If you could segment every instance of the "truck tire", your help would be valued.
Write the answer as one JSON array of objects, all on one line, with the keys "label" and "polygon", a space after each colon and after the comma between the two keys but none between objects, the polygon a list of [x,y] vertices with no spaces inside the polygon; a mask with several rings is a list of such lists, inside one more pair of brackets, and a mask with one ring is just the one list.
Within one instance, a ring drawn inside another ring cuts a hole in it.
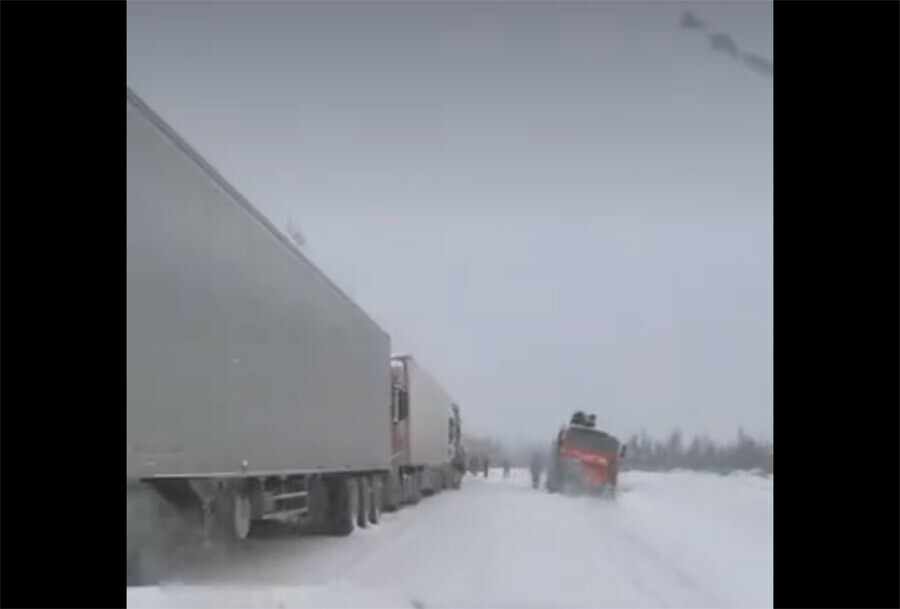
[{"label": "truck tire", "polygon": [[360,528],[364,528],[368,527],[369,521],[369,514],[371,510],[371,499],[372,499],[370,482],[368,477],[361,477],[357,479],[358,494],[359,498],[357,516],[357,524]]},{"label": "truck tire", "polygon": [[413,472],[409,478],[409,500],[410,504],[414,505],[418,504],[421,498],[421,484],[419,472]]},{"label": "truck tire", "polygon": [[417,482],[419,490],[419,497],[429,497],[436,493],[435,488],[436,486],[434,476],[434,472],[430,469],[423,469],[420,473],[417,479]]},{"label": "truck tire", "polygon": [[356,529],[359,510],[359,494],[357,482],[354,478],[336,478],[329,481],[331,489],[329,505],[330,526],[329,530],[332,535],[339,536],[348,536]]},{"label": "truck tire", "polygon": [[391,471],[387,478],[386,484],[382,489],[382,506],[385,511],[392,512],[396,511],[402,502],[402,484],[399,475],[396,471]]},{"label": "truck tire", "polygon": [[379,524],[383,500],[383,486],[382,479],[377,476],[372,478],[370,485],[371,487],[371,497],[370,508],[368,514],[368,519],[371,524]]},{"label": "truck tire", "polygon": [[162,543],[165,539],[159,533],[161,526],[162,499],[148,486],[143,484],[129,485],[127,493],[127,535],[126,586],[143,585],[156,585],[162,577],[159,568],[163,561]]},{"label": "truck tire", "polygon": [[212,504],[212,521],[213,529],[212,534],[215,540],[227,544],[239,543],[248,537],[251,527],[251,507],[249,498],[242,489],[226,486],[217,492]]},{"label": "truck tire", "polygon": [[329,485],[318,476],[313,476],[308,483],[308,492],[309,508],[308,521],[305,526],[307,531],[314,534],[321,534],[328,533],[330,522],[330,504],[331,496]]},{"label": "truck tire", "polygon": [[400,503],[404,505],[411,503],[412,493],[412,474],[406,473],[400,473]]},{"label": "truck tire", "polygon": [[460,489],[461,485],[462,477],[463,473],[455,469],[451,473],[450,489],[456,490]]},{"label": "truck tire", "polygon": [[126,567],[126,586],[152,586],[159,585],[162,581],[164,572],[161,566],[163,563],[164,559],[160,551],[155,547],[148,547],[143,549],[140,553],[129,554],[127,558]]},{"label": "truck tire", "polygon": [[250,534],[252,523],[252,516],[250,499],[244,492],[236,492],[231,493],[229,510],[231,515],[230,523],[231,531],[231,535],[234,541],[238,542],[247,538]]},{"label": "truck tire", "polygon": [[428,495],[437,495],[443,490],[443,471],[436,469],[432,469],[428,475],[429,483],[427,487],[429,491]]}]

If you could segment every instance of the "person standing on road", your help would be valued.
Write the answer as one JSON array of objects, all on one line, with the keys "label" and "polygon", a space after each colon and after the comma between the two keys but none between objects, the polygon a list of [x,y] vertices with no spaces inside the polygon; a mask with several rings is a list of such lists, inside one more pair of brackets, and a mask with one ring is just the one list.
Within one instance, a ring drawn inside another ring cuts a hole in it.
[{"label": "person standing on road", "polygon": [[543,470],[543,460],[542,455],[536,451],[531,454],[530,468],[533,488],[537,489],[539,486],[541,477]]},{"label": "person standing on road", "polygon": [[510,465],[508,459],[503,461],[503,476],[504,478],[508,478],[510,473]]},{"label": "person standing on road", "polygon": [[489,473],[489,460],[486,456],[483,459],[483,469],[484,477],[487,478]]}]

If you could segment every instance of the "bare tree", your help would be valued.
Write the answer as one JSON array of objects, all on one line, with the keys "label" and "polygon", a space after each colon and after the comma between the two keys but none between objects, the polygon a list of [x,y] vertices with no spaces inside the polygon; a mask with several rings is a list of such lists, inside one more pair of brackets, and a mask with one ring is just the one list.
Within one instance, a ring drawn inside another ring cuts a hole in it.
[{"label": "bare tree", "polygon": [[643,431],[638,435],[633,435],[628,442],[627,469],[655,471],[683,467],[694,470],[709,471],[724,473],[736,470],[758,470],[768,473],[773,472],[773,448],[771,442],[758,441],[746,434],[743,428],[739,428],[736,439],[730,443],[723,445],[716,444],[705,435],[693,437],[687,450],[683,448],[681,431],[677,429],[670,433],[666,442],[654,441]]}]

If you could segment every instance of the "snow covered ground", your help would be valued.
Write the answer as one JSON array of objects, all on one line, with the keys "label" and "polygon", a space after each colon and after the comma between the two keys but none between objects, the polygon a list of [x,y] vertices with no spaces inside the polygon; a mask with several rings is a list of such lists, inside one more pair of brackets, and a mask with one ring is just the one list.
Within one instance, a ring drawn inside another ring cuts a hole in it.
[{"label": "snow covered ground", "polygon": [[182,569],[177,580],[160,588],[128,588],[128,607],[558,607],[771,607],[773,603],[773,479],[747,475],[722,476],[690,472],[654,473],[631,472],[620,475],[620,493],[616,500],[554,495],[531,489],[528,471],[514,471],[508,480],[496,469],[489,479],[466,477],[461,491],[448,491],[393,514],[385,514],[379,526],[343,538],[279,536],[250,540],[238,555]]}]

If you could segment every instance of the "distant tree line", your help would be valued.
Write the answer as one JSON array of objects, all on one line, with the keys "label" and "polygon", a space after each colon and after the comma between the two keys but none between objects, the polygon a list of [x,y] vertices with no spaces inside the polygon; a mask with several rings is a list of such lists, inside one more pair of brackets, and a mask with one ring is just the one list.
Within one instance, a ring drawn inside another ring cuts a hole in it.
[{"label": "distant tree line", "polygon": [[686,445],[679,429],[673,431],[664,442],[650,438],[645,432],[631,437],[627,443],[626,457],[621,464],[622,469],[654,471],[665,471],[679,468],[684,469],[725,473],[737,470],[757,470],[771,474],[773,470],[773,446],[771,442],[754,440],[740,428],[735,439],[726,443],[717,443],[705,436],[696,436]]},{"label": "distant tree line", "polygon": [[[715,442],[705,435],[692,437],[688,443],[677,428],[663,440],[652,438],[644,431],[631,436],[627,443],[626,457],[620,463],[621,470],[665,471],[680,469],[726,473],[738,470],[758,470],[769,474],[773,473],[773,446],[771,442],[756,440],[739,428],[734,439],[724,442]],[[467,454],[480,460],[488,458],[492,467],[500,467],[507,459],[512,467],[528,467],[531,454],[549,455],[552,443],[511,445],[490,437],[467,434],[464,441]]]}]

